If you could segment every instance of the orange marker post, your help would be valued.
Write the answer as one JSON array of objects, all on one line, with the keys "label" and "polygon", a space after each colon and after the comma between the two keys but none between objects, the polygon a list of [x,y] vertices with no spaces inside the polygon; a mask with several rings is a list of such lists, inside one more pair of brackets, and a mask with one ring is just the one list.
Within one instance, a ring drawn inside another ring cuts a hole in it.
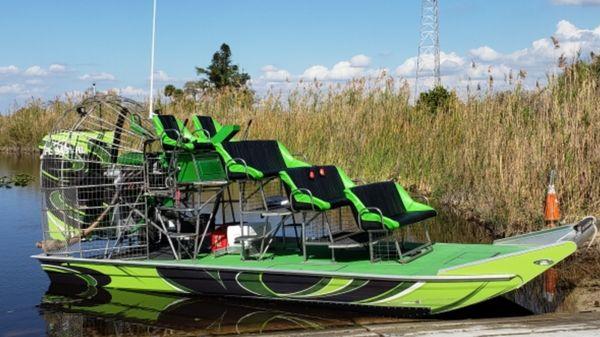
[{"label": "orange marker post", "polygon": [[548,186],[545,203],[544,215],[544,219],[547,226],[551,228],[556,226],[556,223],[560,220],[560,216],[559,203],[557,195],[554,184],[554,171],[551,171],[550,178],[550,182]]},{"label": "orange marker post", "polygon": [[[560,214],[559,203],[554,183],[555,177],[555,171],[551,170],[550,177],[545,201],[544,212],[544,219],[547,227],[554,228],[560,219]],[[556,285],[558,277],[557,271],[553,268],[549,268],[544,275],[544,296],[549,302],[553,302],[556,292]]]}]

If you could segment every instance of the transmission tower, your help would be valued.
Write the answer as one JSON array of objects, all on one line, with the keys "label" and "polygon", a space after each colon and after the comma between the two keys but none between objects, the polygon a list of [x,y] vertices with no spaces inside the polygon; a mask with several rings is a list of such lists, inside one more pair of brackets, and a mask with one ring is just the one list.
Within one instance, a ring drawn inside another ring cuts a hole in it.
[{"label": "transmission tower", "polygon": [[422,0],[420,38],[418,49],[417,66],[415,84],[415,97],[418,97],[419,93],[441,84],[440,71],[439,25],[439,8],[438,4],[439,0]]}]

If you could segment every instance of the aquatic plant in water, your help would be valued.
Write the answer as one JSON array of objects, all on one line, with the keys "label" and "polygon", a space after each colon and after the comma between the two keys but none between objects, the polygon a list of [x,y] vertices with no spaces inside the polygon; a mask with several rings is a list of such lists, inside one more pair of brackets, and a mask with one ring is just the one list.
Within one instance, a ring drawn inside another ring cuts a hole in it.
[{"label": "aquatic plant in water", "polygon": [[23,187],[27,186],[34,180],[33,176],[26,174],[18,174],[11,177],[5,176],[0,177],[0,188],[6,188],[8,189],[14,187],[12,186],[19,187]]}]

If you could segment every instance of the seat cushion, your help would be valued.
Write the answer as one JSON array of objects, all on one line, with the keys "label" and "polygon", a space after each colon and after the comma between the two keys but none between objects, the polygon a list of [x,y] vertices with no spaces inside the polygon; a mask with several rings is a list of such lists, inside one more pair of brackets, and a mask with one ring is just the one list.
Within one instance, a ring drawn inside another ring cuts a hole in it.
[{"label": "seat cushion", "polygon": [[233,159],[240,158],[244,160],[247,166],[255,169],[263,173],[264,177],[270,177],[277,176],[279,172],[285,169],[286,165],[276,140],[251,140],[249,141],[242,141],[226,142],[222,144],[224,148]]},{"label": "seat cushion", "polygon": [[350,201],[344,196],[342,197],[326,200],[329,202],[331,206],[331,209],[339,208],[344,206],[348,206],[350,203]]},{"label": "seat cushion", "polygon": [[211,151],[215,149],[214,145],[212,143],[206,142],[194,142],[192,143],[193,145],[195,150],[200,150]]},{"label": "seat cushion", "polygon": [[407,225],[411,224],[433,217],[437,215],[436,211],[432,210],[428,210],[426,211],[417,211],[407,212],[402,214],[398,214],[390,217],[392,219],[396,221],[401,225]]}]

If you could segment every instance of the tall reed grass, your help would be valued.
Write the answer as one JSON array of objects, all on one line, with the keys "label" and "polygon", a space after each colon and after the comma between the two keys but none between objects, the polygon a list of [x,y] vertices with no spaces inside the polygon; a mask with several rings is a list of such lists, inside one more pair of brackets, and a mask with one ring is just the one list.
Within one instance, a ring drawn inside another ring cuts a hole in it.
[{"label": "tall reed grass", "polygon": [[[173,113],[184,119],[194,114],[211,114],[221,122],[245,125],[250,120],[254,120],[248,134],[250,138],[279,139],[295,153],[301,153],[314,163],[339,165],[352,176],[371,181],[394,178],[411,190],[428,195],[435,205],[461,218],[481,222],[498,237],[543,227],[542,210],[548,171],[555,168],[558,173],[557,187],[561,201],[561,209],[567,221],[586,214],[600,214],[600,91],[599,76],[580,70],[574,65],[558,78],[551,79],[548,86],[532,91],[523,91],[518,86],[512,91],[493,93],[461,100],[452,100],[446,109],[433,113],[417,108],[409,102],[408,88],[396,86],[390,78],[381,78],[375,82],[363,79],[325,90],[319,82],[307,85],[284,96],[274,92],[256,101],[246,93],[224,92],[197,100],[161,101],[159,105],[164,113]],[[0,118],[0,146],[11,148],[33,148],[52,126],[62,111],[74,103],[57,101],[45,106],[36,100],[7,117]]]}]

